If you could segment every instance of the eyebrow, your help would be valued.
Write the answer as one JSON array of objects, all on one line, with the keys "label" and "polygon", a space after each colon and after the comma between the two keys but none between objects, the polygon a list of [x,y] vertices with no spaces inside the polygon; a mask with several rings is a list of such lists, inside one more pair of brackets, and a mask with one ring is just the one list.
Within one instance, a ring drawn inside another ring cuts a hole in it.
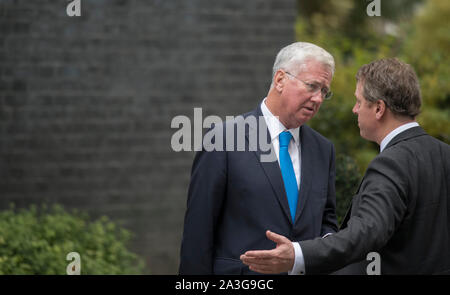
[{"label": "eyebrow", "polygon": [[[311,82],[308,82],[306,83],[318,85],[322,88],[320,89],[326,88],[328,90],[330,89],[327,85],[316,80],[311,80]],[[306,79],[307,81],[309,80],[307,79]]]},{"label": "eyebrow", "polygon": [[320,81],[315,80],[311,80],[311,83],[313,83],[321,85],[325,85],[325,83],[321,83]]}]

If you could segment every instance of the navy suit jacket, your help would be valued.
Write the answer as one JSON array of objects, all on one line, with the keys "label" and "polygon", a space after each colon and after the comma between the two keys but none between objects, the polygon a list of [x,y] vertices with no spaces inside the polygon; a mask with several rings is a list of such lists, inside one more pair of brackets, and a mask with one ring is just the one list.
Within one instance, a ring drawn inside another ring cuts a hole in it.
[{"label": "navy suit jacket", "polygon": [[[291,218],[283,181],[278,161],[268,162],[260,162],[261,153],[259,144],[256,151],[249,151],[249,133],[258,131],[246,127],[245,136],[245,151],[201,151],[196,154],[192,168],[181,249],[179,274],[248,274],[253,273],[239,259],[240,255],[249,250],[275,248],[275,244],[264,236],[267,229],[296,241],[314,238],[338,230],[335,212],[335,157],[333,144],[308,126],[304,125],[300,128],[301,158],[301,174],[298,205],[295,220]],[[259,124],[258,118],[263,116],[259,105],[256,110],[243,115],[243,117],[254,116],[258,123],[258,128],[265,128],[269,144],[270,137],[266,124]],[[236,124],[222,124],[224,136],[226,128],[236,128]],[[238,134],[234,131],[234,143],[236,143]]]}]

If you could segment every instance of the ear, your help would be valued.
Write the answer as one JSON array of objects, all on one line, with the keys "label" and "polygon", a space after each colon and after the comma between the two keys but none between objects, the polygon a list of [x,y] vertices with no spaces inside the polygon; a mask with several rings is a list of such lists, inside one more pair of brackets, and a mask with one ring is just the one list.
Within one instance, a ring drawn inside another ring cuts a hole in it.
[{"label": "ear", "polygon": [[277,70],[277,71],[274,76],[273,81],[274,87],[278,92],[282,92],[285,85],[285,81],[286,73],[282,70]]},{"label": "ear", "polygon": [[380,120],[382,118],[386,111],[386,103],[382,100],[378,100],[376,103],[376,114],[375,112],[376,119]]}]

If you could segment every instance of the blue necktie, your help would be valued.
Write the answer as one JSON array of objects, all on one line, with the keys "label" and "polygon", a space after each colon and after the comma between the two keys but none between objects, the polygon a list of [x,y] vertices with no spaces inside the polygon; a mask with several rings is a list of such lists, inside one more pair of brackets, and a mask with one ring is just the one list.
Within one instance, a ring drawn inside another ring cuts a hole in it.
[{"label": "blue necktie", "polygon": [[290,156],[288,150],[289,143],[292,137],[291,133],[289,131],[285,131],[279,134],[280,150],[279,157],[282,176],[284,183],[288,201],[292,220],[294,223],[298,197],[298,188],[295,174]]}]

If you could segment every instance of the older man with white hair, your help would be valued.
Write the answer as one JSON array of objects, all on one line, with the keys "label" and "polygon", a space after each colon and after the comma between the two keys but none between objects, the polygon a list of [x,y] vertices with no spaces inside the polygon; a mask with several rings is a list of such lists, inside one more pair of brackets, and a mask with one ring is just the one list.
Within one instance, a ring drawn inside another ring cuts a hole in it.
[{"label": "older man with white hair", "polygon": [[[246,119],[253,117],[259,118],[256,128],[245,128],[246,141],[244,150],[229,148],[236,144],[236,138],[226,138],[225,128],[239,128],[238,124],[224,124],[224,142],[228,149],[220,151],[201,151],[197,153],[193,164],[181,250],[179,274],[248,274],[253,272],[238,259],[241,253],[251,249],[270,249],[275,246],[264,234],[267,227],[294,240],[312,239],[336,232],[337,226],[335,211],[335,154],[333,144],[305,124],[317,113],[323,101],[331,98],[330,85],[335,67],[333,57],[323,49],[311,43],[296,42],[280,50],[274,63],[272,81],[267,97],[252,111],[242,116]],[[276,156],[272,162],[261,161],[262,150],[258,146],[256,151],[249,148],[252,144],[249,140],[252,131],[263,135],[270,144]]]}]

